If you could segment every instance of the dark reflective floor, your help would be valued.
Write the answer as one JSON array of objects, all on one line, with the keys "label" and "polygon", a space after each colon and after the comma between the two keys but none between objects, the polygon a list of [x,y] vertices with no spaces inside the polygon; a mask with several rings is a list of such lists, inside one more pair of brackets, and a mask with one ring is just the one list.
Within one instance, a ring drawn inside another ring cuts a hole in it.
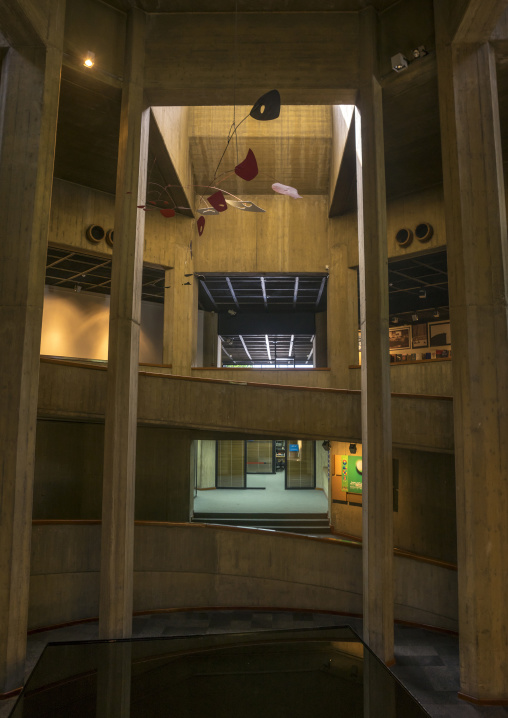
[{"label": "dark reflective floor", "polygon": [[48,718],[96,716],[100,718],[176,717],[188,718],[205,715],[209,718],[227,718],[239,716],[243,718],[327,718],[331,715],[350,718],[418,718],[428,715],[386,668],[364,645],[353,631],[346,627],[219,635],[211,635],[107,642],[103,641],[49,644],[44,651],[11,714],[12,718]]}]

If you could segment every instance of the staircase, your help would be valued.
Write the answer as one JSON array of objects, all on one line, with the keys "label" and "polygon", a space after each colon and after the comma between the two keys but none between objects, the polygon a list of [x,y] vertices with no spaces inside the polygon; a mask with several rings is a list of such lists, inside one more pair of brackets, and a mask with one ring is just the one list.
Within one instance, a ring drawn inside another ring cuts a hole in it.
[{"label": "staircase", "polygon": [[330,525],[328,515],[323,513],[229,513],[196,512],[190,521],[194,523],[201,523],[249,528],[265,529],[312,535],[321,534],[330,534]]}]

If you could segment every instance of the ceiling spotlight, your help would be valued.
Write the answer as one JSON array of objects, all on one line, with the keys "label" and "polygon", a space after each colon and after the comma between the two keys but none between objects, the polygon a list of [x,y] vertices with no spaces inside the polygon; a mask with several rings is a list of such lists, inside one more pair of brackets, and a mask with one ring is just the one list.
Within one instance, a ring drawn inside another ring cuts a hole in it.
[{"label": "ceiling spotlight", "polygon": [[83,62],[83,65],[88,68],[90,68],[94,66],[95,62],[95,53],[90,51],[88,51]]},{"label": "ceiling spotlight", "polygon": [[433,317],[437,319],[438,318],[440,317],[440,313],[438,309],[435,309],[433,313]]},{"label": "ceiling spotlight", "polygon": [[414,49],[412,52],[413,57],[416,59],[423,57],[428,54],[428,52],[423,44]]},{"label": "ceiling spotlight", "polygon": [[228,312],[229,315],[234,316],[238,313],[233,309],[229,309]]},{"label": "ceiling spotlight", "polygon": [[82,285],[76,284],[74,286],[74,291],[77,292],[81,292],[82,287],[80,286]]},{"label": "ceiling spotlight", "polygon": [[416,312],[412,314],[412,320],[413,322],[417,322],[418,320],[418,315]]},{"label": "ceiling spotlight", "polygon": [[408,68],[408,62],[402,53],[398,53],[391,57],[391,61],[392,69],[397,72],[400,72]]},{"label": "ceiling spotlight", "polygon": [[350,443],[349,448],[350,455],[351,454],[356,454],[357,452],[357,448],[356,443]]},{"label": "ceiling spotlight", "polygon": [[426,294],[426,290],[424,289],[420,289],[418,295],[420,299],[425,299],[427,295]]},{"label": "ceiling spotlight", "polygon": [[397,316],[393,316],[395,317],[392,317],[391,322],[396,325],[397,324],[399,323],[399,318]]}]

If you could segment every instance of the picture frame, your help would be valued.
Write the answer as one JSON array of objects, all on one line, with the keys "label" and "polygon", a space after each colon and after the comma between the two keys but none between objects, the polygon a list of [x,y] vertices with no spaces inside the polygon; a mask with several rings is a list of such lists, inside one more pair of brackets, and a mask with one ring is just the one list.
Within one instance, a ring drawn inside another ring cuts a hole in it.
[{"label": "picture frame", "polygon": [[389,351],[399,349],[411,349],[411,326],[403,326],[401,327],[393,328],[389,329]]},{"label": "picture frame", "polygon": [[426,348],[428,345],[428,330],[427,323],[423,323],[414,325],[412,329],[412,348]]},{"label": "picture frame", "polygon": [[451,345],[451,339],[450,322],[448,321],[441,322],[429,323],[429,346],[433,347],[438,346],[447,346]]}]

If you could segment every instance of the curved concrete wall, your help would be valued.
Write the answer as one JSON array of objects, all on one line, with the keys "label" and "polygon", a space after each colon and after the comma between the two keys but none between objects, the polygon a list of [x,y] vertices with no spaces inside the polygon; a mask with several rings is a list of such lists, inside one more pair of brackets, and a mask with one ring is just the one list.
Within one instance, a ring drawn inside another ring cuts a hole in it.
[{"label": "curved concrete wall", "polygon": [[[141,524],[135,530],[134,610],[140,612],[183,607],[262,607],[319,610],[358,614],[362,612],[362,571],[361,550],[353,545],[329,539],[311,539],[295,535],[253,530],[182,524]],[[100,523],[39,522],[33,526],[29,627],[34,628],[93,618],[98,614],[100,552]],[[457,573],[445,566],[395,555],[395,618],[453,630],[457,629]]]}]

